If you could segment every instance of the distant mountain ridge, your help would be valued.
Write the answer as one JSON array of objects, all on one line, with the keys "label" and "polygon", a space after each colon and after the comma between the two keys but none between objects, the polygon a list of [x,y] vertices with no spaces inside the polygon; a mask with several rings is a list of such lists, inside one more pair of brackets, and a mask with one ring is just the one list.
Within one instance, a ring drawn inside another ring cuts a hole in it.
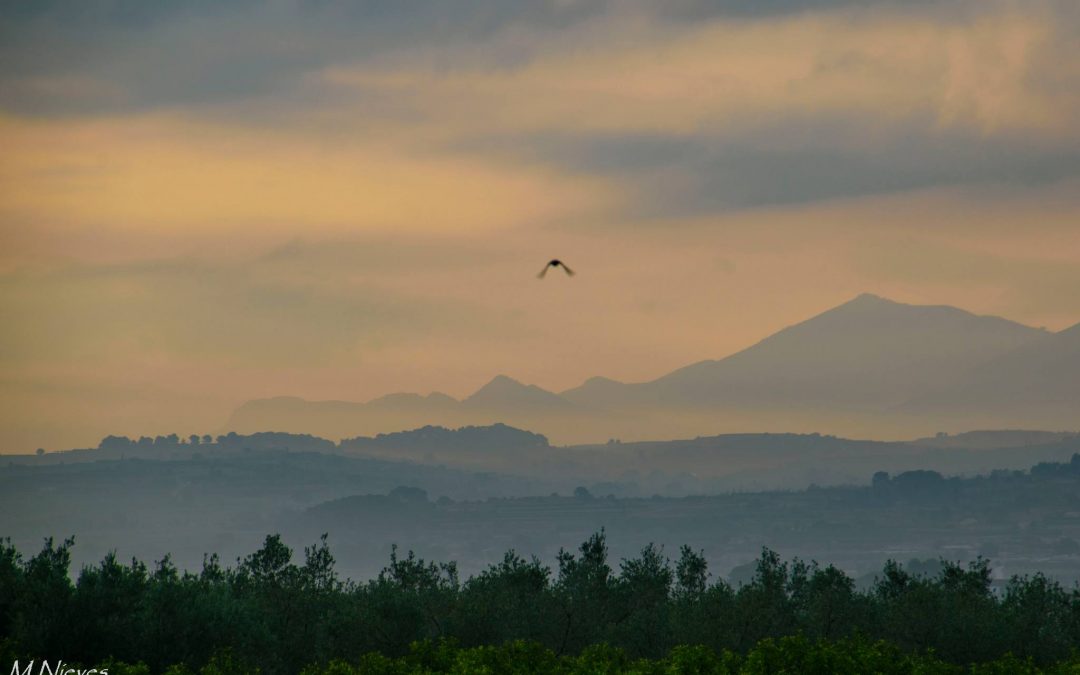
[{"label": "distant mountain ridge", "polygon": [[554,410],[565,411],[573,409],[574,404],[562,397],[534,385],[525,385],[505,375],[499,375],[461,402],[464,407],[480,410],[495,410],[499,409],[518,410],[525,408],[538,411]]},{"label": "distant mountain ridge", "polygon": [[443,394],[393,394],[362,403],[335,401],[316,402],[286,397],[249,401],[235,411],[225,428],[245,432],[268,430],[315,433],[338,438],[396,431],[428,425],[459,426],[504,423],[543,431],[560,442],[594,442],[611,437],[654,438],[754,430],[798,431],[908,437],[949,429],[1010,426],[1059,429],[1076,428],[1080,417],[1080,324],[1056,334],[998,317],[980,316],[954,307],[905,304],[864,293],[843,304],[784,329],[728,357],[694,363],[647,382],[629,383],[593,376],[580,386],[556,394],[500,374],[462,401]]},{"label": "distant mountain ridge", "polygon": [[946,405],[961,417],[992,414],[1003,424],[1037,426],[1062,429],[1075,428],[1080,421],[1080,323],[1036,343],[1023,346],[984,363],[952,382],[905,402],[901,409],[908,414],[918,415]]},{"label": "distant mountain ridge", "polygon": [[775,333],[752,346],[723,359],[697,362],[649,382],[615,387],[609,382],[594,383],[562,394],[572,401],[604,406],[606,396],[615,396],[608,405],[624,404],[629,401],[700,407],[718,405],[782,407],[831,406],[878,409],[901,404],[918,392],[949,382],[981,363],[1019,348],[1040,343],[1048,336],[1044,331],[996,317],[981,317],[952,307],[906,305],[865,293],[851,301]]},{"label": "distant mountain ridge", "polygon": [[577,407],[568,400],[534,385],[526,385],[505,375],[498,375],[463,401],[438,392],[424,396],[416,394],[391,394],[364,403],[336,401],[310,401],[294,397],[277,397],[246,402],[233,413],[225,428],[247,433],[268,429],[305,433],[309,430],[333,438],[345,438],[387,433],[427,426],[459,427],[493,425],[505,423],[520,427],[540,428],[554,416],[565,418],[578,415]]}]

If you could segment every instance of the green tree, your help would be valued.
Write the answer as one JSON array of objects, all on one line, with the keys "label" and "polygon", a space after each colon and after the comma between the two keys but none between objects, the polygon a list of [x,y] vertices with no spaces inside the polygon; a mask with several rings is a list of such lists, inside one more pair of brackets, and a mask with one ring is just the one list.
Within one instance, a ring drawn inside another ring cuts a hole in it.
[{"label": "green tree", "polygon": [[615,643],[623,647],[631,656],[640,657],[659,658],[669,651],[673,638],[671,631],[671,607],[670,598],[674,576],[669,561],[658,547],[651,543],[640,552],[639,557],[621,561],[619,580],[616,585],[618,607],[613,636]]},{"label": "green tree", "polygon": [[467,645],[498,644],[509,640],[522,639],[552,644],[556,637],[552,629],[551,613],[555,609],[551,602],[550,585],[551,570],[534,557],[528,561],[510,549],[500,563],[490,566],[464,584],[455,631]]},{"label": "green tree", "polygon": [[736,627],[735,644],[738,651],[744,652],[764,638],[793,634],[795,627],[795,619],[789,595],[789,565],[782,561],[777,553],[765,547],[756,564],[754,577],[750,583],[739,588],[735,596],[735,611],[739,619]]},{"label": "green tree", "polygon": [[129,565],[122,565],[114,552],[109,552],[99,565],[84,567],[79,574],[70,603],[71,625],[67,638],[67,648],[88,663],[99,663],[108,657],[132,663],[141,659],[138,637],[143,627],[141,606],[147,587],[147,571],[144,564],[133,559]]},{"label": "green tree", "polygon": [[11,543],[9,538],[0,538],[0,641],[12,635],[16,627],[17,607],[18,598],[23,591],[24,581],[24,573],[21,555]]},{"label": "green tree", "polygon": [[578,557],[562,549],[557,556],[558,573],[553,592],[558,609],[554,621],[561,635],[557,640],[556,654],[577,653],[589,645],[602,641],[607,634],[612,612],[611,598],[614,586],[611,576],[612,571],[607,561],[608,552],[605,533],[602,529],[580,545]]},{"label": "green tree", "polygon": [[43,549],[26,563],[19,595],[16,600],[15,634],[17,643],[25,654],[62,654],[72,630],[70,623],[73,589],[68,573],[71,559],[70,550],[74,543],[74,538],[65,539],[60,545],[55,545],[52,537],[45,539]]}]

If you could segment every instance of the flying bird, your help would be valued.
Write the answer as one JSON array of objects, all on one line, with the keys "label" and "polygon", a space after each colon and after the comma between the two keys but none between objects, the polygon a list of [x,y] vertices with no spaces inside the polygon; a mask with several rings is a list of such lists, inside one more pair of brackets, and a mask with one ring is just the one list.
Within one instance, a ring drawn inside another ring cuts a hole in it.
[{"label": "flying bird", "polygon": [[566,265],[558,259],[553,259],[547,263],[538,275],[538,278],[543,279],[545,276],[549,268],[561,267],[565,271],[568,276],[573,276],[574,272]]}]

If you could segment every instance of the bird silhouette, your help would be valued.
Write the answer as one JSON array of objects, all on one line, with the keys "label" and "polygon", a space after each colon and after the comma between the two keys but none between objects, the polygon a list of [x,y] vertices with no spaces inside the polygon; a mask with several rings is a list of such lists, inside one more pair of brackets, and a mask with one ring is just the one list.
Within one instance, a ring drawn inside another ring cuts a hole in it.
[{"label": "bird silhouette", "polygon": [[538,278],[543,279],[549,268],[560,267],[565,271],[568,276],[573,276],[574,272],[566,265],[558,259],[553,259],[547,263],[538,275]]}]

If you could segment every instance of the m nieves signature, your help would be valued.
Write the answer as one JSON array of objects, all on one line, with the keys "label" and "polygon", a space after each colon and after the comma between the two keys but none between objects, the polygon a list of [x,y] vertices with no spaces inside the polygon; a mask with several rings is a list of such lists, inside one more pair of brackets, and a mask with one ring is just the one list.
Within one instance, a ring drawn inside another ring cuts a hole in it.
[{"label": "m nieves signature", "polygon": [[108,668],[78,668],[59,660],[54,663],[47,660],[41,661],[39,666],[35,671],[36,660],[32,660],[22,666],[19,660],[15,660],[9,675],[108,675]]}]

